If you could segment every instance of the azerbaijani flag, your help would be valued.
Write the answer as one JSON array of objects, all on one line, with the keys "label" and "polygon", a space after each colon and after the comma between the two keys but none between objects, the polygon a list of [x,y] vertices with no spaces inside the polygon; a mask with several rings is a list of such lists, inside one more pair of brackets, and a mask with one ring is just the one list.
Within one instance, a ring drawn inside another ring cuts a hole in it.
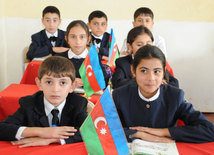
[{"label": "azerbaijani flag", "polygon": [[119,56],[119,52],[116,42],[113,30],[111,27],[111,32],[109,42],[110,49],[109,50],[109,57],[108,64],[111,66],[115,66],[115,62],[116,60]]},{"label": "azerbaijani flag", "polygon": [[113,101],[108,88],[107,88],[103,94],[97,102],[95,106],[80,128],[80,131],[85,144],[87,148],[89,154],[96,155],[125,155],[130,153],[128,147],[126,138],[122,127]]},{"label": "azerbaijani flag", "polygon": [[84,85],[84,89],[87,96],[90,96],[96,92],[97,92],[104,89],[105,87],[105,82],[103,72],[99,62],[98,54],[95,46],[93,45],[92,45],[88,53],[88,54],[82,64],[79,70],[80,75]]}]

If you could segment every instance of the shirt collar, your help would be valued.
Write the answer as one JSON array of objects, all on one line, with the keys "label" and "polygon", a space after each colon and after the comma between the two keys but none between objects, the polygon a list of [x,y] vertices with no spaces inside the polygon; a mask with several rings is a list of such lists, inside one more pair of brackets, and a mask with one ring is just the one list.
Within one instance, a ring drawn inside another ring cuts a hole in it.
[{"label": "shirt collar", "polygon": [[155,100],[159,97],[160,91],[160,87],[157,92],[153,97],[149,98],[145,98],[140,91],[140,89],[138,86],[138,93],[141,99],[145,101],[150,102]]},{"label": "shirt collar", "polygon": [[104,35],[98,36],[100,37],[95,36],[92,32],[91,34],[94,38],[102,40],[103,36]]},{"label": "shirt collar", "polygon": [[46,116],[48,116],[54,108],[57,108],[59,110],[59,114],[61,114],[62,110],[64,107],[66,100],[66,99],[58,106],[57,107],[53,106],[44,96],[44,104]]},{"label": "shirt collar", "polygon": [[70,59],[75,58],[79,59],[83,58],[87,58],[86,57],[88,53],[88,51],[86,47],[85,49],[80,55],[76,55],[71,49],[69,49],[68,54],[68,58]]},{"label": "shirt collar", "polygon": [[47,37],[49,38],[53,36],[56,37],[58,37],[58,31],[57,31],[53,34],[52,34],[45,30]]}]

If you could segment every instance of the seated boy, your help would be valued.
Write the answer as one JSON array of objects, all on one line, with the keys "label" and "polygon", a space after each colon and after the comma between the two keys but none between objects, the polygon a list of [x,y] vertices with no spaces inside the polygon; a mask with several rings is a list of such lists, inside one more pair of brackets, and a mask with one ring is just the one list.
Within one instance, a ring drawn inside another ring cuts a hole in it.
[{"label": "seated boy", "polygon": [[[147,27],[151,32],[154,24],[154,15],[151,9],[150,9],[146,7],[141,7],[137,9],[134,14],[134,19],[133,23],[132,23],[134,27],[140,26],[141,25]],[[161,36],[157,35],[152,32],[154,40],[152,44],[160,48],[161,50],[164,54],[167,59],[166,47],[165,40]],[[127,43],[127,39],[125,39],[123,43],[123,45],[121,49],[120,56],[124,56],[130,54],[128,51]]]},{"label": "seated boy", "polygon": [[74,82],[75,78],[75,70],[72,62],[65,58],[57,56],[53,56],[55,57],[50,57],[43,61],[39,69],[38,79],[37,77],[36,80],[37,85],[41,91],[38,92],[31,96],[22,97],[19,101],[20,107],[12,116],[8,116],[4,121],[0,122],[0,141],[13,141],[12,144],[15,145],[20,145],[20,147],[37,146],[44,145],[48,145],[52,143],[61,143],[61,144],[78,142],[82,141],[81,137],[79,133],[78,129],[81,125],[87,116],[87,101],[85,98],[78,95],[74,93],[72,93],[76,86]]},{"label": "seated boy", "polygon": [[108,21],[106,14],[104,12],[97,10],[91,13],[88,18],[88,26],[90,30],[91,28],[91,44],[94,44],[99,50],[99,56],[104,60],[108,60],[109,52],[109,40],[110,34],[106,32],[105,32],[107,28],[107,19]]},{"label": "seated boy", "polygon": [[29,50],[27,53],[27,58],[30,60],[34,59],[34,58],[50,56],[56,54],[54,53],[59,53],[64,52],[68,50],[66,42],[64,38],[65,36],[65,32],[59,29],[58,28],[61,22],[60,16],[60,12],[59,11],[56,7],[52,6],[48,6],[43,10],[42,19],[42,24],[44,25],[45,29],[31,36],[32,39],[32,43],[30,45]]}]

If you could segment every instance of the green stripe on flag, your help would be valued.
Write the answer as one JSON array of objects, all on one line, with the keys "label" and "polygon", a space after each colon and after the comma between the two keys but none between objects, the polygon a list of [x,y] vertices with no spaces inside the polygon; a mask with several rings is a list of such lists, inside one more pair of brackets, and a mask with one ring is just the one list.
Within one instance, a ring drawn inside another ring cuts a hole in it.
[{"label": "green stripe on flag", "polygon": [[83,85],[86,95],[89,96],[90,96],[95,93],[91,87],[87,77],[86,74],[86,69],[84,63],[82,63],[81,68],[80,66],[79,72],[81,76],[81,78],[83,82],[84,86]]},{"label": "green stripe on flag", "polygon": [[80,131],[85,144],[87,148],[88,153],[92,155],[105,155],[101,144],[95,128],[94,125],[93,121],[91,117],[91,115],[89,115],[84,122],[80,128]]}]

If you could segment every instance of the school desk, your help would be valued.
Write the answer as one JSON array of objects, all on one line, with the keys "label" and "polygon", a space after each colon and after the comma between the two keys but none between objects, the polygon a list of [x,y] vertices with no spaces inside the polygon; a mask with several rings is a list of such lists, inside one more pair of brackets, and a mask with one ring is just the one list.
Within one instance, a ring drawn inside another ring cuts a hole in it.
[{"label": "school desk", "polygon": [[[31,95],[38,91],[39,90],[37,86],[38,85],[28,84],[12,84],[7,87],[7,88],[0,92],[0,121],[5,120],[8,115],[12,115],[19,107],[19,98],[24,96]],[[97,102],[101,95],[91,95],[93,96],[86,98],[90,101],[95,104]]]},{"label": "school desk", "polygon": [[[57,144],[53,144],[46,146],[42,146],[23,148],[18,148],[18,146],[14,146],[9,142],[0,141],[0,154],[3,155],[5,154],[10,155],[26,155],[30,154],[31,155],[38,155],[36,154],[43,155],[49,154],[54,155],[86,155],[88,154],[86,150],[85,146],[83,142],[79,143],[69,144],[61,145]],[[197,144],[185,143],[176,143],[178,151],[180,155],[213,155],[214,153],[214,142],[210,142],[212,143]]]}]

